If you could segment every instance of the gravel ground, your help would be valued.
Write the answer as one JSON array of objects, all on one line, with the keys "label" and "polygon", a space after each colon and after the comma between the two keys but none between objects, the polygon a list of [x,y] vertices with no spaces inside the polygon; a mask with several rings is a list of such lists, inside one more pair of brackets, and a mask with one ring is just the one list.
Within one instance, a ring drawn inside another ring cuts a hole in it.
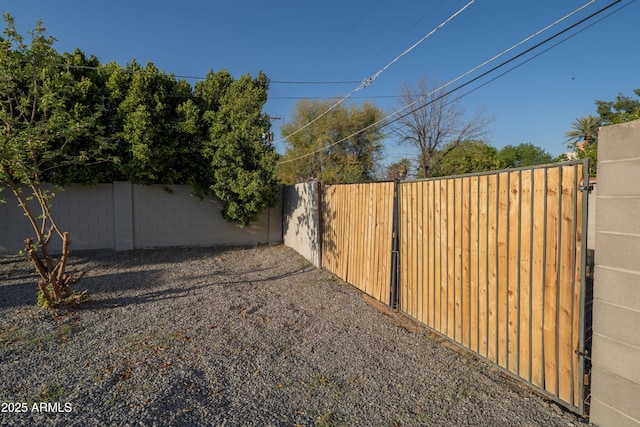
[{"label": "gravel ground", "polygon": [[456,351],[407,318],[384,308],[328,273],[316,269],[291,249],[282,246],[263,248],[189,248],[128,251],[79,251],[72,256],[73,267],[90,272],[77,287],[90,290],[92,300],[79,309],[42,310],[35,307],[35,278],[27,261],[0,257],[0,395],[2,425],[263,426],[463,426],[566,426],[582,424],[582,420],[552,404],[479,359]]}]

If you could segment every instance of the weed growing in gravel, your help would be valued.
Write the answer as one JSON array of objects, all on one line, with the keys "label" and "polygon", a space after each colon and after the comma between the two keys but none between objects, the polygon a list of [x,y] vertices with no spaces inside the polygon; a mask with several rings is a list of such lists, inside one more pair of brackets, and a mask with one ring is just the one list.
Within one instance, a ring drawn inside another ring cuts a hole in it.
[{"label": "weed growing in gravel", "polygon": [[329,395],[333,397],[333,400],[338,401],[343,394],[346,383],[345,381],[329,373],[318,373],[303,383],[309,396],[312,400],[321,395]]},{"label": "weed growing in gravel", "polygon": [[314,424],[315,427],[335,427],[346,426],[346,424],[342,422],[336,414],[332,412],[327,412],[316,417]]},{"label": "weed growing in gravel", "polygon": [[37,345],[42,345],[50,342],[63,341],[67,340],[72,331],[72,327],[67,324],[62,325],[54,331],[50,333],[36,336],[28,340],[28,344]]},{"label": "weed growing in gravel", "polygon": [[0,331],[0,344],[9,345],[19,341],[23,339],[23,334],[21,330],[16,326],[14,326],[7,329]]},{"label": "weed growing in gravel", "polygon": [[73,293],[69,296],[58,301],[59,302],[52,303],[51,295],[55,294],[54,293],[53,288],[50,284],[43,287],[47,291],[47,295],[40,289],[38,290],[37,297],[37,305],[42,308],[51,308],[55,307],[59,305],[64,305],[74,307],[78,306],[81,304],[90,300],[90,297],[87,290],[79,293]]},{"label": "weed growing in gravel", "polygon": [[159,354],[173,347],[190,339],[185,332],[186,331],[178,330],[170,333],[163,333],[155,335],[145,334],[137,334],[127,338],[127,341],[134,344],[134,348],[138,349],[146,348],[154,351]]},{"label": "weed growing in gravel", "polygon": [[71,325],[65,324],[59,327],[55,330],[51,332],[32,336],[26,331],[15,326],[4,330],[0,331],[0,344],[9,345],[19,343],[25,343],[28,345],[40,346],[52,342],[59,342],[66,341],[73,331]]},{"label": "weed growing in gravel", "polygon": [[428,409],[423,402],[417,402],[416,405],[417,407],[415,411],[416,413],[416,420],[419,425],[425,425],[429,426],[434,425],[434,420],[428,410]]},{"label": "weed growing in gravel", "polygon": [[35,402],[52,402],[61,401],[66,392],[64,388],[57,384],[43,384],[29,400],[30,402],[29,407]]}]

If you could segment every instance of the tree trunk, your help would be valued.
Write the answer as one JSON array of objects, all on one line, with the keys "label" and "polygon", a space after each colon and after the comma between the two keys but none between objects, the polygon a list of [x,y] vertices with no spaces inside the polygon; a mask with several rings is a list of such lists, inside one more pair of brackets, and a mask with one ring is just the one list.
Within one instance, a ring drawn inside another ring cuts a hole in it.
[{"label": "tree trunk", "polygon": [[66,273],[66,265],[70,254],[69,247],[71,242],[68,232],[62,233],[62,253],[59,262],[54,266],[51,255],[50,257],[46,248],[47,243],[41,248],[41,252],[46,259],[44,263],[37,249],[33,244],[33,239],[27,239],[25,242],[25,251],[29,256],[41,278],[38,282],[39,296],[38,304],[42,306],[54,308],[62,304],[68,304],[72,305],[80,303],[87,298],[87,290],[78,294],[72,293],[71,286],[79,281],[84,276],[84,272],[79,277],[75,277],[75,272]]}]

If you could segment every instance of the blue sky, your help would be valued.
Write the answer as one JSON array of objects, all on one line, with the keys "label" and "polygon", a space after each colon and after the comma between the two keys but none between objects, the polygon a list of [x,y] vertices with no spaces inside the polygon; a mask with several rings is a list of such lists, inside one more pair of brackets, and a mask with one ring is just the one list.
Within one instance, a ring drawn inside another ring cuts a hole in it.
[{"label": "blue sky", "polygon": [[[203,76],[210,70],[226,69],[235,77],[263,70],[272,82],[265,112],[275,117],[289,118],[299,98],[342,97],[371,76],[465,5],[468,0],[379,0],[306,2],[289,0],[220,2],[185,0],[178,2],[158,0],[153,2],[112,0],[107,2],[80,0],[2,0],[1,10],[12,14],[21,33],[26,34],[41,17],[48,33],[57,39],[56,48],[60,51],[72,51],[76,46],[104,62],[115,61],[123,65],[135,58],[140,63],[151,61],[159,68],[183,76]],[[481,110],[495,118],[486,141],[499,148],[508,144],[533,143],[556,155],[565,151],[565,133],[575,118],[595,113],[595,100],[613,100],[619,94],[631,96],[640,83],[637,22],[640,17],[640,1],[624,0],[596,18],[501,69],[506,70],[570,35],[574,36],[507,74],[463,97],[460,101],[469,114]],[[448,82],[585,4],[588,0],[542,0],[534,1],[478,0],[457,17],[387,69],[370,86],[355,93],[348,102],[371,102],[390,113],[398,104],[394,98],[403,82],[412,84],[424,76]],[[463,83],[611,3],[598,0],[579,13],[459,82]],[[413,154],[408,147],[399,147],[389,140],[386,144],[385,161],[389,162]],[[458,95],[478,87],[501,72],[496,72],[464,88]],[[281,122],[274,121],[277,151],[284,152],[279,130]],[[626,7],[577,34],[579,30],[621,7]],[[309,82],[352,82],[336,84],[286,84],[277,82]]]}]

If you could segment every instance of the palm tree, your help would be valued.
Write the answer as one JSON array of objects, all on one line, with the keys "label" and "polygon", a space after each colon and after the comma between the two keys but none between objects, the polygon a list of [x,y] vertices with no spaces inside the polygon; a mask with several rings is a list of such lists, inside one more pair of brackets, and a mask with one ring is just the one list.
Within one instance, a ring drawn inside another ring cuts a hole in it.
[{"label": "palm tree", "polygon": [[598,131],[601,124],[600,118],[590,115],[588,116],[579,118],[573,121],[571,130],[570,130],[565,133],[569,141],[577,141],[577,147],[581,150],[583,150],[585,146],[593,142],[597,141]]}]

